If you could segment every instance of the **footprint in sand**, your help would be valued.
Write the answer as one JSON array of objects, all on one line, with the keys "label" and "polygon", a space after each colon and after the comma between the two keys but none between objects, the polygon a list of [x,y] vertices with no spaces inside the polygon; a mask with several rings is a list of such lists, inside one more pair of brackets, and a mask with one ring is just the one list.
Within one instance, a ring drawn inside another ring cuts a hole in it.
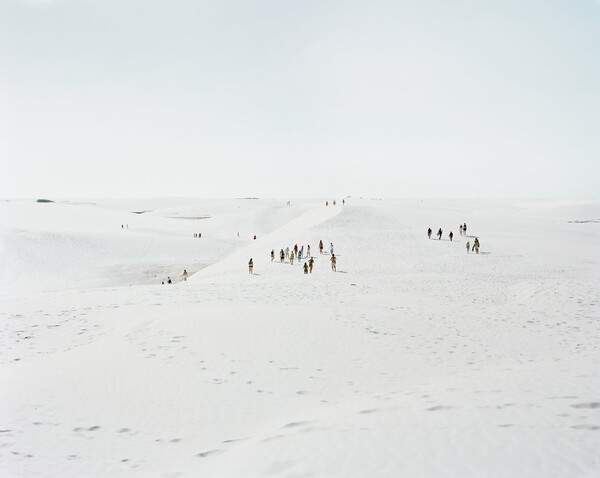
[{"label": "footprint in sand", "polygon": [[571,428],[579,430],[585,430],[596,431],[600,430],[600,426],[594,425],[580,424],[582,425],[576,425],[571,427]]},{"label": "footprint in sand", "polygon": [[571,407],[579,409],[596,409],[600,408],[600,402],[588,402],[590,403],[585,403],[575,404],[571,405]]},{"label": "footprint in sand", "polygon": [[312,422],[306,421],[300,421],[296,422],[291,422],[283,426],[282,428],[287,429],[291,428],[295,428],[309,425]]},{"label": "footprint in sand", "polygon": [[239,438],[237,439],[231,439],[223,440],[222,443],[224,444],[228,444],[237,442],[247,440],[247,438]]},{"label": "footprint in sand", "polygon": [[380,410],[378,409],[366,409],[358,412],[358,414],[369,414],[374,413]]},{"label": "footprint in sand", "polygon": [[204,458],[211,455],[217,454],[222,452],[222,450],[216,449],[212,449],[214,450],[210,450],[203,452],[198,453],[196,456],[203,458]]}]

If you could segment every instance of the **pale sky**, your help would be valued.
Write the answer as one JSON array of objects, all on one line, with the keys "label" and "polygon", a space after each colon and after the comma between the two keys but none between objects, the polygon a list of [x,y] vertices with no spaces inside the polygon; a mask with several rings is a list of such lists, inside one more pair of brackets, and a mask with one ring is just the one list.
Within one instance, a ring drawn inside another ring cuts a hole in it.
[{"label": "pale sky", "polygon": [[328,197],[344,195],[388,197],[479,197],[600,198],[600,2],[595,0],[459,0],[319,1],[305,0],[207,1],[179,0],[0,0],[0,197],[140,197],[144,196],[255,197]]}]

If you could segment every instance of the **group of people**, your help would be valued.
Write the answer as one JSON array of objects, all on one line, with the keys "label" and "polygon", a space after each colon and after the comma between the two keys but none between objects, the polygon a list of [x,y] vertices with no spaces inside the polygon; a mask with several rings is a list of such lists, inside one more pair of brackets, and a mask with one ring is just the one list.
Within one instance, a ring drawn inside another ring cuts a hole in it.
[{"label": "group of people", "polygon": [[[474,252],[479,255],[480,244],[479,240],[476,236],[472,248],[469,241],[467,241],[466,246],[467,253]],[[461,236],[466,236],[467,232],[467,224],[466,223],[459,225],[459,231]],[[440,227],[436,235],[439,241],[443,236],[443,231]],[[432,233],[432,229],[428,227],[427,234],[429,239],[431,239]],[[448,235],[449,240],[453,241],[454,234],[451,230]]]},{"label": "group of people", "polygon": [[[309,274],[313,272],[313,270],[315,259],[311,254],[311,246],[307,244],[306,249],[304,245],[299,246],[296,243],[293,248],[287,247],[279,251],[278,256],[281,264],[287,260],[292,266],[296,260],[300,265],[303,260],[306,260],[302,266],[302,268],[305,274]],[[334,253],[334,248],[333,243],[330,243],[330,259],[332,271],[336,272],[337,259]],[[323,254],[324,246],[323,241],[320,239],[318,246],[319,254]],[[250,258],[248,265],[249,270],[249,274],[253,274],[253,258]],[[276,257],[275,249],[272,249],[270,254],[271,262],[275,261]]]},{"label": "group of people", "polygon": [[[467,227],[466,223],[459,225],[459,231],[460,235],[466,236],[467,231]],[[442,229],[440,228],[439,227],[437,234],[438,240],[441,240],[443,233]],[[450,241],[452,241],[454,236],[453,232],[451,230],[448,236]],[[432,228],[428,228],[428,238],[431,239],[432,232]]]},{"label": "group of people", "polygon": [[473,251],[477,254],[479,254],[480,244],[479,239],[476,237],[473,244],[472,249],[469,241],[467,241],[466,246],[467,255],[468,254]]},{"label": "group of people", "polygon": [[[189,274],[185,268],[182,275],[182,277],[183,281],[187,281]],[[172,284],[173,281],[172,280],[169,275],[169,277],[167,277],[166,283],[168,284]],[[162,281],[162,285],[166,284],[165,283],[165,281]]]},{"label": "group of people", "polygon": [[[335,198],[332,202],[332,205],[335,206],[337,204]],[[342,200],[342,205],[345,205],[345,199]],[[329,201],[326,201],[325,205],[327,206],[329,205]]]},{"label": "group of people", "polygon": [[194,238],[201,238],[202,236],[202,234],[200,233],[194,233]]}]

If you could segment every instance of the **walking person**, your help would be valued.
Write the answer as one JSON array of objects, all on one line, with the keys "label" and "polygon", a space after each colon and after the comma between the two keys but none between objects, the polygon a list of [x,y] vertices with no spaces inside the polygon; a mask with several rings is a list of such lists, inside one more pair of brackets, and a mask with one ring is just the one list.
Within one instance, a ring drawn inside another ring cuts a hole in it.
[{"label": "walking person", "polygon": [[286,247],[285,252],[285,258],[288,259],[289,259],[289,254],[290,250],[289,247]]},{"label": "walking person", "polygon": [[172,283],[172,281],[170,277],[167,278],[167,283],[170,284]]},{"label": "walking person", "polygon": [[320,240],[319,243],[319,250],[320,254],[323,254],[323,250],[324,246],[322,240]]},{"label": "walking person", "polygon": [[292,250],[290,254],[290,264],[292,265],[294,264],[294,260],[295,256],[294,250]]},{"label": "walking person", "polygon": [[467,231],[467,226],[466,221],[463,225],[463,232],[466,237]]},{"label": "walking person", "polygon": [[307,245],[307,257],[310,257],[311,256],[311,252],[310,245]]},{"label": "walking person", "polygon": [[459,234],[462,235],[463,235],[463,225],[461,224],[459,228]]},{"label": "walking person", "polygon": [[309,272],[312,273],[314,262],[314,258],[312,257],[311,256],[308,263],[309,265]]},{"label": "walking person", "polygon": [[432,229],[430,228],[428,228],[427,235],[428,235],[428,239],[431,239]]},{"label": "walking person", "polygon": [[337,260],[335,255],[333,253],[330,260],[331,262],[331,267],[332,271],[336,272],[336,266]]},{"label": "walking person", "polygon": [[333,255],[334,253],[334,248],[333,243],[330,243],[330,254]]},{"label": "walking person", "polygon": [[468,240],[466,244],[466,249],[468,255],[470,252],[470,243]]},{"label": "walking person", "polygon": [[275,255],[274,250],[272,250],[271,253],[271,262],[273,262]]},{"label": "walking person", "polygon": [[472,251],[476,250],[475,249],[475,247],[479,247],[479,241],[477,237],[476,237],[473,244]]},{"label": "walking person", "polygon": [[253,274],[253,260],[251,257],[248,264],[249,270],[249,274]]},{"label": "walking person", "polygon": [[189,275],[186,269],[184,269],[182,276],[183,280],[186,281],[187,281],[187,279]]},{"label": "walking person", "polygon": [[280,252],[280,262],[282,263],[284,262],[285,254],[283,250],[283,248]]},{"label": "walking person", "polygon": [[441,228],[439,228],[437,235],[438,236],[438,240],[441,240],[441,238],[443,234],[443,232]]},{"label": "walking person", "polygon": [[453,238],[453,234],[452,230],[449,234],[449,239],[452,243]]},{"label": "walking person", "polygon": [[308,274],[308,270],[309,268],[307,263],[305,262],[303,266],[304,274]]}]

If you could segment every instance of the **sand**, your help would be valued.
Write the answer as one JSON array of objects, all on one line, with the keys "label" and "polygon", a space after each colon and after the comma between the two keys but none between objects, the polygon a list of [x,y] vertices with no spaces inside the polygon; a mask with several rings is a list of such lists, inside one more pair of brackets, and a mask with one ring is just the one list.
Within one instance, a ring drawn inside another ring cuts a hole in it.
[{"label": "sand", "polygon": [[[591,477],[600,475],[600,380],[597,368],[600,357],[600,203],[348,199],[345,206],[325,207],[324,200],[235,200],[93,200],[46,203],[6,201],[0,203],[0,468],[2,477],[132,476],[137,477],[330,477]],[[313,274],[303,275],[300,264],[270,262],[270,251],[310,244],[316,260]],[[328,254],[318,255],[319,239],[338,254],[338,273],[331,272]],[[466,254],[465,241],[480,237],[481,254]],[[427,239],[426,228],[445,230],[443,240]],[[469,238],[459,235],[458,225],[467,221]],[[248,275],[247,261],[253,257],[255,275]],[[184,267],[192,274],[187,281],[180,280]],[[169,275],[176,283],[161,285]]]}]

